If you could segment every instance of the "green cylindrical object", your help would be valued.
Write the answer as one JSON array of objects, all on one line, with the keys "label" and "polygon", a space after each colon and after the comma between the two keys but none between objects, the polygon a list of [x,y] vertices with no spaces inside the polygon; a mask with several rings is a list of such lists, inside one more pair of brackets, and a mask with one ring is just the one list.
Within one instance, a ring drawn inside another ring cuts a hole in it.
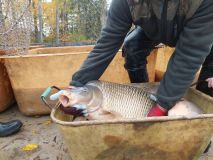
[{"label": "green cylindrical object", "polygon": [[52,87],[48,87],[43,93],[41,96],[41,100],[43,98],[47,98],[50,93],[52,89]]}]

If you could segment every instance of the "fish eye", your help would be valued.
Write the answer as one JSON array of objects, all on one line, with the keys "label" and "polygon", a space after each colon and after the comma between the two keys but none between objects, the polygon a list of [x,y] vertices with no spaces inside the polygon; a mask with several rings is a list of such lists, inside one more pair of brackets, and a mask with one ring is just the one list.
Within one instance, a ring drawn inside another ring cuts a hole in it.
[{"label": "fish eye", "polygon": [[84,92],[88,92],[88,89],[86,88],[82,88],[83,93]]},{"label": "fish eye", "polygon": [[73,94],[74,93],[85,92],[88,92],[88,89],[84,87],[77,87],[79,88],[75,88],[71,90]]},{"label": "fish eye", "polygon": [[80,87],[76,89],[76,92],[88,92],[88,89],[84,87]]}]

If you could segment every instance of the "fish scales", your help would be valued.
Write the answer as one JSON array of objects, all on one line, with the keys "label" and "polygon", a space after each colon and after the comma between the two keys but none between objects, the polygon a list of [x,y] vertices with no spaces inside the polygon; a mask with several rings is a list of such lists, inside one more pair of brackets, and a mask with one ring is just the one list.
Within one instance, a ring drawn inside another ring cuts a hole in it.
[{"label": "fish scales", "polygon": [[[59,102],[62,104],[61,109],[67,114],[73,113],[73,107],[77,109],[76,114],[78,114],[78,110],[83,110],[88,120],[120,119],[118,118],[129,118],[133,119],[146,117],[147,114],[150,110],[154,103],[150,98],[150,94],[155,94],[157,89],[158,85],[146,83],[146,84],[137,84],[126,85],[113,83],[109,82],[99,81],[93,81],[88,83],[84,86],[65,90],[55,94],[52,98],[53,99],[58,96]],[[181,100],[168,112],[168,116],[197,115],[205,113],[200,109],[200,107],[187,100]]]},{"label": "fish scales", "polygon": [[[92,82],[92,85],[97,86],[101,91],[103,95],[103,99],[102,106],[104,110],[111,112],[116,112],[120,113],[123,117],[128,118],[140,118],[145,117],[150,109],[153,105],[154,103],[150,98],[150,93],[148,92],[149,88],[150,87],[147,87],[141,88],[128,85],[118,84],[107,82],[100,81],[99,81]],[[91,83],[87,84],[90,85]]]}]

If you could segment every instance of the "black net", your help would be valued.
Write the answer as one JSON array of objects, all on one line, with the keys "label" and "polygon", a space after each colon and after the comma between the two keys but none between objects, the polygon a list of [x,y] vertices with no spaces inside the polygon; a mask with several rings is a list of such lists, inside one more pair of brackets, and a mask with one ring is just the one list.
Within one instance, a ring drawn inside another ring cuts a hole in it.
[{"label": "black net", "polygon": [[32,17],[30,13],[30,7],[31,1],[29,0],[0,0],[0,52],[9,55],[19,54],[23,54],[27,53],[28,50],[30,45],[30,35],[32,23]]}]

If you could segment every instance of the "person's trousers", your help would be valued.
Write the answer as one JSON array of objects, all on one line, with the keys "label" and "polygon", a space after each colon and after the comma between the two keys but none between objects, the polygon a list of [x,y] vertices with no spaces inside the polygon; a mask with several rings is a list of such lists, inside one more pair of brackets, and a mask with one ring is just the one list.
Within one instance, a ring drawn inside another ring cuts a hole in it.
[{"label": "person's trousers", "polygon": [[199,76],[198,81],[199,82],[196,88],[197,89],[202,92],[213,97],[213,88],[209,88],[208,85],[208,84],[205,80],[209,78],[213,78],[213,46],[210,53],[206,58],[205,61],[202,66],[201,71]]},{"label": "person's trousers", "polygon": [[145,34],[142,28],[138,26],[136,28],[127,35],[124,41],[123,50],[123,56],[125,59],[125,64],[124,66],[127,71],[128,72],[131,83],[139,83],[148,82],[149,80],[147,70],[147,57],[155,47],[157,44],[157,43],[149,39]]}]

